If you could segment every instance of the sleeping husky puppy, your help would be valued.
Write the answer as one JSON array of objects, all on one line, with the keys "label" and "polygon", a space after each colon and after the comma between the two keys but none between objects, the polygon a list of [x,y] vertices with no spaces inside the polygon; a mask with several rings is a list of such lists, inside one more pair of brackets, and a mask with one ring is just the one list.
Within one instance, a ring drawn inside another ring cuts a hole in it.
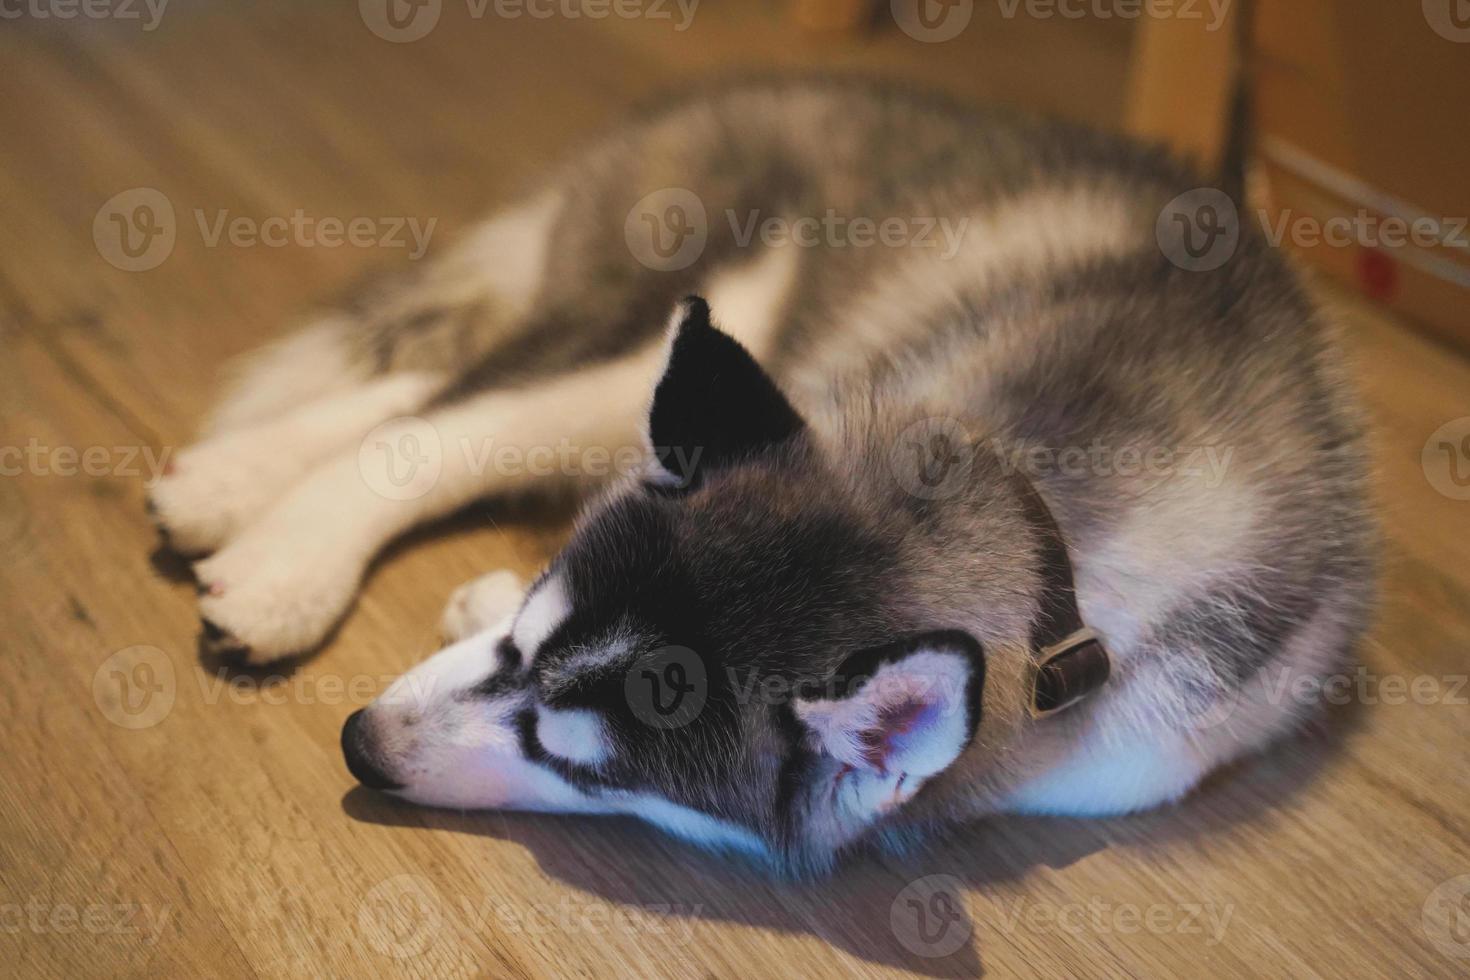
[{"label": "sleeping husky puppy", "polygon": [[1169,260],[1156,234],[1162,207],[1198,182],[1157,151],[1071,126],[976,111],[897,89],[835,81],[789,81],[719,87],[638,117],[422,269],[380,284],[256,357],[217,411],[207,434],[152,491],[151,508],[173,546],[196,554],[205,647],[257,665],[316,648],[348,608],[369,560],[399,533],[484,497],[563,483],[597,487],[566,547],[528,589],[500,571],[462,587],[444,617],[451,643],[346,722],[342,746],[362,783],[429,806],[635,814],[700,844],[752,853],[789,872],[820,871],[860,841],[903,845],[935,827],[996,812],[1114,815],[1178,799],[1213,768],[1292,728],[1304,712],[1280,692],[1334,670],[1363,627],[1372,590],[1372,542],[1359,419],[1327,327],[1281,259],[1245,228],[1230,260],[1205,272]]}]

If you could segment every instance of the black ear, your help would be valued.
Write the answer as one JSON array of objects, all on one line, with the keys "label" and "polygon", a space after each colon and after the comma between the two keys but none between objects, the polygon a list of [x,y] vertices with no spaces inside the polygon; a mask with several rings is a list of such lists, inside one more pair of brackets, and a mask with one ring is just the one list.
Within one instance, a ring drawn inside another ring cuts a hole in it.
[{"label": "black ear", "polygon": [[791,438],[803,429],[804,423],[769,376],[736,340],[712,325],[708,303],[698,296],[689,296],[676,308],[668,360],[654,393],[647,432],[656,463],[651,474],[656,483],[684,488],[698,483],[705,474],[740,461]]}]

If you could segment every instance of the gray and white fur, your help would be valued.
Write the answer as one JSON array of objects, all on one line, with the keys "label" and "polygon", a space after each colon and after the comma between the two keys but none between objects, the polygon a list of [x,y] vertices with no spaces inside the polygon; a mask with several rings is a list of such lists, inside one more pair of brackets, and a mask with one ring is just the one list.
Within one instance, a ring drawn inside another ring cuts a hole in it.
[{"label": "gray and white fur", "polygon": [[[1155,150],[1077,127],[960,106],[891,86],[808,79],[720,85],[639,115],[416,272],[383,282],[255,357],[239,375],[202,439],[152,490],[151,508],[173,546],[196,555],[206,645],[256,665],[314,649],[348,610],[369,560],[401,532],[484,497],[570,483],[592,494],[568,546],[528,590],[500,571],[462,587],[444,615],[451,645],[406,675],[343,731],[349,764],[369,784],[426,805],[636,814],[694,841],[753,854],[788,872],[819,871],[862,842],[901,845],[934,828],[998,812],[1114,815],[1178,799],[1210,771],[1299,724],[1290,680],[1334,672],[1363,629],[1373,589],[1373,539],[1359,418],[1330,329],[1284,262],[1247,228],[1231,260],[1203,273],[1171,264],[1155,237],[1160,209],[1200,181]],[[1028,709],[1039,653],[1029,639],[1045,601],[1044,532],[1025,503],[1034,488],[1066,539],[1081,615],[1111,653],[1112,679],[1073,709],[1038,719]],[[703,208],[704,247],[683,268],[660,268],[634,241],[648,204],[692,199]],[[828,215],[900,220],[922,240],[867,245],[823,234],[809,247],[745,232],[771,217],[791,227]],[[408,436],[439,449],[419,484],[386,493],[364,460]],[[555,475],[496,464],[486,446],[526,453],[557,446]],[[592,478],[625,447],[640,447],[631,472]]]}]

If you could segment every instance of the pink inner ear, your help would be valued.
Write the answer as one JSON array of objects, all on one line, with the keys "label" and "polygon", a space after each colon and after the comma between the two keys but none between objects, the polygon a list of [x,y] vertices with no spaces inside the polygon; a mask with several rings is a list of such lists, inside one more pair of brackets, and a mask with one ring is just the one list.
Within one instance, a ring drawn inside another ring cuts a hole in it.
[{"label": "pink inner ear", "polygon": [[887,760],[895,751],[894,741],[912,731],[921,723],[934,706],[923,701],[911,698],[879,708],[878,727],[862,732],[859,737],[864,761],[880,774],[887,776]]}]

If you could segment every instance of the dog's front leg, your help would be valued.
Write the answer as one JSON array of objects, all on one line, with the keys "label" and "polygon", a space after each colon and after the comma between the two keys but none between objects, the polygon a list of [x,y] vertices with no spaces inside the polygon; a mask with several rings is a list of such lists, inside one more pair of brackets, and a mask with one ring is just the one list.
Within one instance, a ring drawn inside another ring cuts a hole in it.
[{"label": "dog's front leg", "polygon": [[638,353],[525,388],[486,392],[415,417],[398,418],[378,427],[358,445],[322,463],[223,549],[194,566],[199,580],[205,648],[256,665],[317,648],[348,609],[370,560],[390,540],[421,522],[448,514],[482,497],[526,490],[554,481],[592,483],[643,466],[645,453],[639,432],[644,403],[659,361],[655,345]]}]

